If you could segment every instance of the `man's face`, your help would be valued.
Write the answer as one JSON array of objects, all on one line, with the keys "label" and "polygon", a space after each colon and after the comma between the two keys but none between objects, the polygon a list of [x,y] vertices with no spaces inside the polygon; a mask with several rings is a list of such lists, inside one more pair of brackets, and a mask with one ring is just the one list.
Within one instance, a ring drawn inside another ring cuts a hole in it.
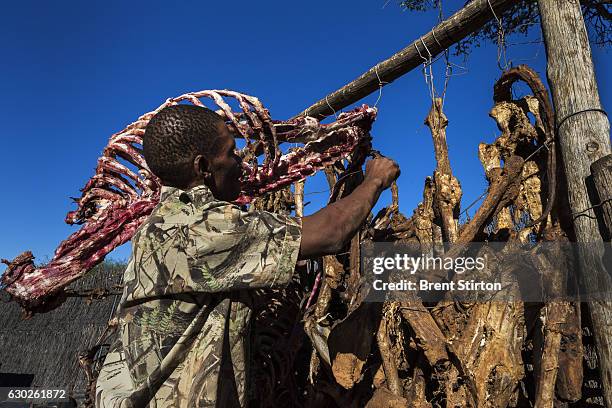
[{"label": "man's face", "polygon": [[218,139],[216,143],[219,148],[215,157],[211,158],[210,163],[210,167],[214,180],[214,185],[213,192],[216,198],[225,201],[233,201],[237,199],[240,193],[241,189],[240,177],[242,176],[242,159],[237,155],[234,137],[229,130],[225,123],[220,122],[218,126]]}]

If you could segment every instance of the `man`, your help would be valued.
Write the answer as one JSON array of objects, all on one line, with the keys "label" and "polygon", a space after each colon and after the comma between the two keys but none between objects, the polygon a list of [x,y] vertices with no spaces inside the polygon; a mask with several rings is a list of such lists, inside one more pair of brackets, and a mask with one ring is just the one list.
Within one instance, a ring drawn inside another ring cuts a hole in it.
[{"label": "man", "polygon": [[260,211],[245,212],[231,202],[240,194],[241,158],[237,155],[234,138],[220,116],[207,108],[185,105],[166,107],[152,118],[146,129],[144,139],[144,155],[150,170],[162,180],[161,201],[132,239],[132,254],[124,278],[125,287],[118,311],[119,339],[113,344],[98,378],[95,403],[97,407],[239,407],[247,405],[252,396],[249,386],[250,326],[253,289],[286,285],[291,279],[297,260],[336,253],[348,242],[364,221],[380,195],[399,176],[399,168],[392,160],[381,158],[367,162],[364,181],[348,196],[307,217],[297,218]]}]

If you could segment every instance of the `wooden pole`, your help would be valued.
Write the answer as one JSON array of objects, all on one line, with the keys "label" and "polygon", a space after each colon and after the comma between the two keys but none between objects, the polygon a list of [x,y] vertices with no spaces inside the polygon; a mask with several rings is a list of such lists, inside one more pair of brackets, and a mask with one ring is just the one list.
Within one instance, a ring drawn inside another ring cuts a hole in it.
[{"label": "wooden pole", "polygon": [[403,75],[427,61],[431,61],[434,57],[484,26],[488,21],[501,14],[514,4],[516,0],[474,0],[447,19],[436,26],[429,32],[418,38],[405,48],[384,61],[376,65],[356,79],[307,108],[297,116],[307,115],[320,119],[324,118],[356,102]]},{"label": "wooden pole", "polygon": [[[594,210],[590,208],[594,205],[589,198],[589,183],[591,179],[590,164],[611,153],[608,118],[602,112],[587,33],[578,0],[538,0],[547,55],[547,73],[555,107],[557,135],[563,159],[568,186],[568,195],[580,258],[579,262],[583,288],[590,294],[610,292],[612,283],[603,263],[604,243],[600,234]],[[598,353],[605,400],[608,406],[612,408],[612,302],[585,296],[585,301],[590,301],[589,306]]]},{"label": "wooden pole", "polygon": [[594,184],[597,191],[597,197],[601,207],[600,211],[603,223],[604,237],[608,241],[612,239],[612,154],[604,157],[598,160],[591,165],[591,172],[592,170]]}]

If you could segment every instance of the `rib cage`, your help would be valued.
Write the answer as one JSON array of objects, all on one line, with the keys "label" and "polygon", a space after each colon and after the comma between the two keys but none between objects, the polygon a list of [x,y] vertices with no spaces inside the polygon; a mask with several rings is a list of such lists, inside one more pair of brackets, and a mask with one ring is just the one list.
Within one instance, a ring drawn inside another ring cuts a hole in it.
[{"label": "rib cage", "polygon": [[[240,151],[245,160],[242,193],[236,203],[246,204],[256,197],[299,181],[332,163],[348,156],[359,149],[369,149],[369,131],[377,110],[365,106],[340,114],[335,122],[325,125],[310,117],[300,117],[286,121],[273,121],[268,111],[257,98],[227,90],[205,90],[186,94],[170,99],[153,111],[140,116],[136,121],[111,137],[98,162],[95,174],[85,185],[80,198],[76,199],[77,209],[68,213],[65,221],[70,224],[83,224],[80,230],[71,235],[59,245],[52,260],[46,266],[35,268],[32,253],[27,250],[12,261],[2,260],[8,267],[1,279],[2,285],[25,309],[41,311],[55,307],[61,301],[64,287],[85,274],[115,248],[130,240],[136,230],[151,212],[159,200],[160,182],[148,169],[142,153],[142,142],[146,126],[151,118],[164,107],[181,103],[191,103],[198,106],[205,106],[200,98],[207,98],[215,104],[217,113],[223,117],[231,130],[246,140],[246,146]],[[285,141],[300,142],[305,145],[283,155],[278,144]],[[235,100],[241,111],[233,111],[226,98]],[[263,152],[264,156],[263,165],[258,165],[257,158]],[[53,302],[48,302],[53,294]]]}]

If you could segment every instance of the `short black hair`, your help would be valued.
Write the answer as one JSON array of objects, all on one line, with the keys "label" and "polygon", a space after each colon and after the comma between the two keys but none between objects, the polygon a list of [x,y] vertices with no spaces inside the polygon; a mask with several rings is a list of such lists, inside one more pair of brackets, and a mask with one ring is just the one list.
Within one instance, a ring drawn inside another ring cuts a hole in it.
[{"label": "short black hair", "polygon": [[180,188],[184,188],[188,186],[195,176],[192,165],[195,155],[202,154],[208,157],[217,154],[218,148],[215,144],[218,137],[218,124],[224,122],[222,117],[210,109],[193,105],[175,105],[166,107],[157,113],[150,121],[146,127],[143,139],[143,148],[145,160],[151,171],[162,180],[162,184]]}]

